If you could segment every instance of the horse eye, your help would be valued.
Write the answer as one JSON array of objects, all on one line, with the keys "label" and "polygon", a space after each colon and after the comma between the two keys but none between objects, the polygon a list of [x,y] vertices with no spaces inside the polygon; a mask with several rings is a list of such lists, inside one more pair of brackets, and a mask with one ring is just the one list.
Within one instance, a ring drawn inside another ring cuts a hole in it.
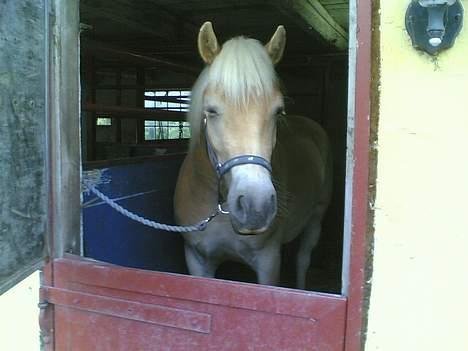
[{"label": "horse eye", "polygon": [[280,117],[284,117],[286,115],[286,111],[285,111],[284,107],[279,107],[275,112],[275,116]]},{"label": "horse eye", "polygon": [[208,117],[214,117],[219,116],[219,111],[214,107],[207,107],[205,110],[205,115]]}]

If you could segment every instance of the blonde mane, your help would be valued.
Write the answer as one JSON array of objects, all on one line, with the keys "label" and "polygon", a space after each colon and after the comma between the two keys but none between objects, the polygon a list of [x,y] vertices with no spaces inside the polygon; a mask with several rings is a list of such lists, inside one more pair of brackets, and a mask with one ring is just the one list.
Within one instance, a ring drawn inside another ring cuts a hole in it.
[{"label": "blonde mane", "polygon": [[278,84],[278,80],[276,74],[273,64],[265,48],[259,41],[243,37],[237,37],[228,41],[223,45],[222,49],[211,65],[206,67],[202,72],[196,82],[192,90],[190,109],[188,113],[188,120],[191,125],[192,133],[190,147],[197,143],[199,139],[200,127],[203,115],[203,110],[202,102],[203,94],[209,84],[216,86],[222,91],[227,101],[240,107],[247,105],[251,99],[271,96],[275,88]]}]

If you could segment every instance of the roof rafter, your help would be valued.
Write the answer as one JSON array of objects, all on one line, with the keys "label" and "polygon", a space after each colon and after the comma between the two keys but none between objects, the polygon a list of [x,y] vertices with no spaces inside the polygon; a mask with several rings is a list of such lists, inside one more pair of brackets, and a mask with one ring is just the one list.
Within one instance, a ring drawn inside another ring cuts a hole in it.
[{"label": "roof rafter", "polygon": [[319,34],[325,41],[330,43],[339,50],[346,50],[348,46],[348,34],[334,19],[321,3],[319,0],[276,0],[275,5],[279,10],[287,15],[291,18],[309,33],[313,30]]},{"label": "roof rafter", "polygon": [[[110,7],[106,7],[99,3],[93,3],[93,1],[87,0],[80,1],[80,8],[85,21],[90,18],[100,18],[125,27],[132,31],[153,37],[169,40],[173,40],[176,36],[177,21],[169,15],[162,14],[160,10],[157,16],[149,17],[148,12],[139,12],[137,8],[124,3],[116,3]],[[164,15],[164,21],[165,25],[157,25],[162,21],[158,21],[158,16],[161,16]]]}]

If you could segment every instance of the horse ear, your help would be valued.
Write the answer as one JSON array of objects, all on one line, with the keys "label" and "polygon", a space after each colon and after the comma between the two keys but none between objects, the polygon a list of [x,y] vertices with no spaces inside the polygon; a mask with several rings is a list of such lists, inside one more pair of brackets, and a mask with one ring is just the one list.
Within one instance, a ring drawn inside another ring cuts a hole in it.
[{"label": "horse ear", "polygon": [[198,47],[199,53],[203,60],[207,64],[211,64],[219,53],[220,49],[216,36],[214,32],[213,27],[211,22],[207,21],[201,26],[198,37]]},{"label": "horse ear", "polygon": [[282,58],[286,42],[286,31],[283,25],[279,25],[276,30],[269,42],[265,46],[266,49],[273,63],[273,64],[277,64]]}]

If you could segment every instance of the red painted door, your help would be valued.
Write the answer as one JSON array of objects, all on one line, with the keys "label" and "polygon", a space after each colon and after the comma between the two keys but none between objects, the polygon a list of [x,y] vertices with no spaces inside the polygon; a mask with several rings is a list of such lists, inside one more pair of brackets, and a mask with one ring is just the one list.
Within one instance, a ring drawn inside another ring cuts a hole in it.
[{"label": "red painted door", "polygon": [[[49,340],[55,342],[55,350],[100,350],[104,351],[131,350],[169,350],[173,351],[198,350],[302,350],[333,351],[343,350],[346,307],[345,297],[272,287],[125,268],[72,256],[54,261],[52,273],[53,286],[43,287],[43,296],[54,308],[54,333]],[[54,349],[51,341],[49,348]]]},{"label": "red painted door", "polygon": [[41,291],[43,300],[41,321],[47,350],[119,351],[177,350],[251,350],[286,351],[290,350],[343,351],[356,351],[361,349],[362,309],[368,202],[367,191],[368,187],[371,63],[371,33],[372,4],[370,0],[355,1],[357,25],[352,31],[356,34],[356,54],[355,106],[353,123],[352,158],[350,169],[353,174],[351,187],[352,198],[349,218],[351,234],[347,253],[348,289],[345,297],[272,287],[124,268],[71,256],[54,260],[45,268],[45,284]]}]

